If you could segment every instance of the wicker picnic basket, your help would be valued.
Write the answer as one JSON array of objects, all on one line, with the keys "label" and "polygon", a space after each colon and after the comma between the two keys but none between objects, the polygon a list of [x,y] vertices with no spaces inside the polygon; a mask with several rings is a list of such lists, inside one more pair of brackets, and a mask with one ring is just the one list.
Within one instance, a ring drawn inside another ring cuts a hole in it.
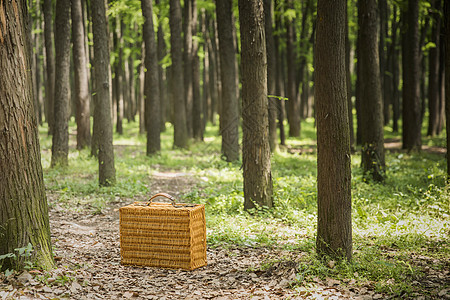
[{"label": "wicker picnic basket", "polygon": [[[199,204],[177,204],[172,196],[164,193],[157,193],[146,203],[137,202],[120,208],[120,243],[121,263],[125,265],[132,265],[171,268],[178,268],[190,270],[206,265],[206,240],[205,207]],[[160,196],[170,199],[173,203],[157,203],[151,201]]]}]

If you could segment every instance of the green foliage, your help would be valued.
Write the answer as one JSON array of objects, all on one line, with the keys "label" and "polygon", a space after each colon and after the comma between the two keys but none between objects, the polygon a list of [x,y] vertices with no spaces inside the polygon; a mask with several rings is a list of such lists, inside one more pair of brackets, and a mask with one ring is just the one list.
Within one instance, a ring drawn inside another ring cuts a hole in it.
[{"label": "green foliage", "polygon": [[13,274],[14,270],[25,269],[30,269],[33,267],[33,263],[30,259],[33,251],[33,247],[31,243],[28,243],[28,245],[24,247],[14,249],[15,253],[7,253],[0,256],[0,270],[2,270],[3,264],[6,259],[7,259],[13,262],[12,269],[6,269],[4,273],[6,277]]}]

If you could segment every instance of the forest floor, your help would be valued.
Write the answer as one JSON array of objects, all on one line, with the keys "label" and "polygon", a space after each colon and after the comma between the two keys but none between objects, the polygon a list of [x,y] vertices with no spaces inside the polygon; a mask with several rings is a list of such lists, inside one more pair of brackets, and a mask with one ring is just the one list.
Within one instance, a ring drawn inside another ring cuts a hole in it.
[{"label": "forest floor", "polygon": [[[329,278],[322,280],[316,277],[313,283],[296,288],[292,285],[295,281],[298,270],[298,259],[303,255],[301,251],[290,251],[273,248],[233,246],[208,248],[207,253],[207,266],[191,271],[162,269],[158,268],[122,266],[120,262],[119,219],[119,208],[127,204],[125,200],[110,203],[100,214],[85,213],[90,207],[64,208],[55,201],[56,195],[49,194],[51,231],[57,268],[49,272],[37,271],[27,271],[4,278],[0,284],[0,299],[306,299],[386,299],[390,296],[374,292],[372,284],[361,285],[353,279],[345,282]],[[170,192],[174,194],[181,193],[188,188],[190,179],[188,174],[173,172],[157,173],[153,181],[154,188]],[[279,261],[263,271],[261,267],[265,262],[275,260]]]},{"label": "forest floor", "polygon": [[[0,285],[0,299],[387,299],[396,297],[375,292],[373,282],[360,283],[355,280],[341,281],[330,278],[322,279],[314,278],[313,282],[303,286],[294,285],[298,271],[299,260],[304,254],[300,251],[290,251],[273,248],[234,246],[207,248],[207,266],[191,271],[162,269],[158,268],[122,266],[120,262],[119,221],[119,208],[137,199],[121,200],[111,203],[98,214],[86,213],[90,207],[64,208],[55,201],[56,195],[49,194],[51,231],[57,268],[49,272],[37,271],[28,271],[2,278]],[[191,179],[188,174],[176,172],[163,172],[155,174],[152,185],[155,190],[164,190],[173,194],[182,193],[189,188]],[[449,271],[443,268],[442,272],[434,272],[416,284],[424,287],[437,288],[449,285]],[[448,300],[450,289],[439,290],[438,295]],[[261,267],[268,261],[278,261],[266,269]],[[415,299],[425,299],[429,297],[417,294]]]}]

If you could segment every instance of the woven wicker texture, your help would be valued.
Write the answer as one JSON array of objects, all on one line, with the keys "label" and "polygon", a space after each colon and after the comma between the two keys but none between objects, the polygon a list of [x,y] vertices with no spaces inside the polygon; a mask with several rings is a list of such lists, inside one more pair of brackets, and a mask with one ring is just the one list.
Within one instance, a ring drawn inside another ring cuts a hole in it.
[{"label": "woven wicker texture", "polygon": [[[169,198],[173,203],[136,203],[120,208],[120,229],[121,263],[125,265],[134,265],[170,268],[180,268],[190,270],[206,265],[206,238],[205,209],[204,205],[187,205],[181,204],[175,205],[173,198]],[[166,194],[156,194],[152,199],[157,196],[172,197]]]}]

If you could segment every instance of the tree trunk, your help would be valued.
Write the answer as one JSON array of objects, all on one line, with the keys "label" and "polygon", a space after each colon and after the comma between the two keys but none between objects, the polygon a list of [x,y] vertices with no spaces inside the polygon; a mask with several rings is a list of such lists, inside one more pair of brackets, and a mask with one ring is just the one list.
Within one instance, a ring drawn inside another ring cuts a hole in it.
[{"label": "tree trunk", "polygon": [[184,0],[184,16],[183,20],[184,44],[183,58],[184,66],[183,70],[184,74],[184,94],[186,106],[186,119],[188,136],[193,138],[193,98],[192,65],[192,53],[193,49],[192,32],[192,7],[191,2],[194,0]]},{"label": "tree trunk", "polygon": [[345,27],[345,61],[346,73],[347,95],[347,101],[348,117],[349,125],[350,143],[351,151],[354,152],[355,150],[354,125],[353,127],[353,112],[352,93],[351,72],[350,67],[351,69],[350,58],[350,47],[351,49],[349,37],[348,14],[348,8],[345,11],[345,20],[346,18]]},{"label": "tree trunk", "polygon": [[[301,129],[300,116],[300,111],[299,102],[297,98],[296,73],[296,57],[294,47],[294,35],[295,37],[294,28],[294,20],[288,20],[287,18],[286,23],[287,36],[286,39],[287,63],[287,88],[288,108],[289,136],[294,137],[299,137]],[[293,4],[292,0],[287,0],[288,8],[293,8]]]},{"label": "tree trunk", "polygon": [[408,150],[421,149],[421,113],[420,90],[420,72],[419,49],[419,25],[418,21],[419,15],[419,0],[410,0],[407,7],[403,12],[403,22],[402,46],[403,90],[403,108],[402,112],[403,122],[403,130],[402,135],[403,143],[402,148]]},{"label": "tree trunk", "polygon": [[358,60],[361,64],[361,72],[357,75],[361,76],[360,83],[362,123],[361,139],[362,143],[361,156],[361,162],[364,172],[370,174],[375,181],[383,181],[385,172],[384,142],[383,131],[383,106],[381,94],[380,71],[379,61],[377,9],[377,5],[376,0],[359,0],[358,19],[360,34],[360,56]]},{"label": "tree trunk", "polygon": [[69,82],[70,62],[70,0],[57,0],[56,7],[56,13],[55,22],[56,26],[55,39],[55,52],[56,56],[55,67],[56,65],[55,73],[59,75],[55,77],[54,115],[54,125],[52,143],[52,149],[51,166],[55,166],[59,165],[68,166],[69,138],[68,126],[70,103],[70,80]]},{"label": "tree trunk", "polygon": [[255,208],[271,208],[273,204],[273,187],[272,183],[268,123],[267,73],[266,41],[264,27],[263,1],[239,0],[239,10],[241,41],[242,94],[243,108],[242,112],[243,122],[242,128],[243,132],[243,169],[244,191],[244,210]]},{"label": "tree trunk", "polygon": [[315,90],[317,125],[317,141],[318,151],[317,155],[318,173],[317,179],[318,201],[318,211],[317,248],[319,255],[340,258],[344,257],[351,261],[352,253],[351,196],[351,164],[349,132],[347,109],[347,97],[345,67],[345,18],[346,0],[318,0],[317,13],[317,33],[315,51]]},{"label": "tree trunk", "polygon": [[171,89],[173,97],[174,115],[174,147],[181,148],[186,148],[188,145],[188,136],[186,118],[186,109],[184,93],[183,69],[182,60],[182,41],[181,37],[182,21],[180,0],[170,0],[170,21],[169,19],[171,33],[170,37],[171,43],[172,69],[171,67],[173,88]]},{"label": "tree trunk", "polygon": [[[199,45],[198,40],[194,38],[192,42],[192,74],[193,96],[193,135],[194,139],[199,140],[199,141],[203,140],[203,125],[202,114],[203,108],[202,101],[200,93],[200,70],[199,49]],[[193,38],[197,36],[198,19],[197,2],[196,0],[191,0],[192,12],[192,16],[191,31]]]},{"label": "tree trunk", "polygon": [[146,131],[145,112],[145,98],[144,94],[145,86],[145,67],[144,63],[145,59],[145,44],[143,40],[141,48],[141,62],[139,68],[139,93],[138,100],[139,122],[139,133],[143,135]]},{"label": "tree trunk", "polygon": [[[157,34],[157,40],[158,66],[159,87],[160,103],[160,114],[161,132],[165,131],[166,127],[165,123],[166,123],[167,106],[166,85],[166,75],[164,70],[160,62],[163,60],[166,54],[166,46],[164,38],[164,33],[163,28],[161,20],[158,25]],[[155,0],[155,4],[159,6],[160,0]]]},{"label": "tree trunk", "polygon": [[94,56],[93,63],[95,79],[94,110],[94,136],[97,140],[98,150],[99,176],[99,184],[102,186],[110,185],[115,183],[114,148],[113,147],[113,128],[111,115],[110,88],[110,69],[109,64],[110,60],[109,49],[109,44],[108,25],[106,17],[106,9],[104,0],[91,0],[92,19],[93,25],[94,51]]},{"label": "tree trunk", "polygon": [[204,9],[202,9],[201,20],[201,29],[202,35],[204,39],[203,48],[204,53],[203,62],[203,83],[202,87],[203,107],[202,105],[203,111],[203,132],[205,131],[207,122],[211,119],[210,112],[211,114],[211,95],[209,85],[210,87],[210,78],[209,74],[210,64],[210,51],[209,53],[210,41],[209,32],[207,28],[209,20],[209,17]]},{"label": "tree trunk", "polygon": [[145,45],[145,67],[147,70],[145,74],[145,88],[144,92],[145,96],[145,100],[149,109],[146,110],[147,118],[147,155],[151,155],[156,153],[161,150],[160,133],[160,110],[159,87],[158,64],[157,49],[155,37],[155,33],[153,23],[153,11],[152,0],[142,0],[141,3],[143,15],[145,19],[143,30]]},{"label": "tree trunk", "polygon": [[398,132],[398,121],[400,117],[400,95],[398,87],[399,87],[399,79],[400,75],[399,68],[399,55],[400,51],[397,46],[397,38],[398,28],[397,28],[400,23],[397,19],[397,9],[395,5],[393,7],[393,19],[396,25],[392,25],[392,42],[393,46],[392,71],[393,98],[392,102],[393,110],[393,132]]},{"label": "tree trunk", "polygon": [[[274,38],[275,46],[276,68],[276,78],[275,87],[276,95],[281,97],[285,97],[284,78],[284,61],[281,49],[279,35],[275,35]],[[285,102],[286,101],[282,100],[277,102],[277,111],[278,125],[280,133],[280,145],[285,145],[285,131],[284,127],[285,111]],[[281,14],[275,14],[275,21],[276,31],[279,32],[282,30],[282,23]],[[279,0],[275,0],[275,7],[278,8],[279,6]]]},{"label": "tree trunk", "polygon": [[208,32],[208,37],[205,39],[208,43],[208,54],[209,76],[209,91],[211,100],[210,109],[208,113],[209,117],[209,121],[214,125],[216,124],[216,118],[218,100],[219,96],[218,82],[217,73],[218,64],[217,66],[218,57],[218,52],[213,50],[216,48],[215,44],[216,38],[215,23],[215,19],[211,17],[212,18],[208,18],[209,22],[207,27],[210,28],[210,32]]},{"label": "tree trunk", "polygon": [[275,47],[273,34],[272,13],[272,0],[264,0],[265,29],[267,60],[267,91],[269,96],[268,100],[269,104],[269,110],[268,114],[269,120],[269,140],[270,148],[272,152],[276,150],[277,146],[277,103],[278,99],[272,96],[276,96],[275,86],[276,74],[276,66]]},{"label": "tree trunk", "polygon": [[239,160],[239,134],[238,129],[239,125],[238,102],[236,96],[236,72],[235,65],[236,61],[232,30],[233,25],[232,18],[232,0],[216,0],[217,25],[219,42],[220,67],[222,96],[221,100],[222,106],[220,118],[221,122],[222,148],[223,155],[228,162]]},{"label": "tree trunk", "polygon": [[379,25],[379,42],[377,41],[379,57],[379,68],[381,92],[380,96],[381,96],[383,116],[383,125],[387,125],[390,119],[389,108],[389,99],[384,97],[385,93],[384,92],[386,87],[385,76],[387,65],[386,43],[388,34],[387,32],[388,28],[388,17],[387,0],[379,0],[377,8],[379,12],[379,22],[377,22]]},{"label": "tree trunk", "polygon": [[53,115],[55,82],[55,59],[53,49],[53,41],[52,37],[53,31],[53,21],[52,15],[53,9],[51,0],[44,0],[44,7],[43,11],[44,15],[44,35],[45,39],[46,59],[46,70],[47,78],[45,88],[45,92],[47,105],[46,116],[46,120],[48,124],[48,133],[49,135],[53,134],[53,123],[54,119]]},{"label": "tree trunk", "polygon": [[[51,244],[47,202],[44,185],[39,143],[38,126],[34,109],[32,90],[32,80],[29,74],[32,51],[29,46],[27,1],[23,0],[2,1],[1,8],[0,27],[2,31],[0,35],[0,79],[0,216],[0,255],[11,253],[19,254],[14,249],[26,247],[30,242],[33,247],[32,258],[25,258],[39,268],[49,269],[54,265]],[[3,260],[0,272],[15,267],[24,268],[24,257],[19,256],[19,266],[12,258]]]},{"label": "tree trunk", "polygon": [[85,42],[83,24],[81,0],[72,0],[72,28],[73,50],[73,54],[75,77],[76,116],[77,130],[77,149],[82,149],[90,146],[91,135],[90,132],[90,107],[87,70],[86,58],[84,42]]},{"label": "tree trunk", "polygon": [[[450,70],[450,53],[450,5],[449,1],[444,1],[444,11],[445,33],[445,70],[447,70],[445,73],[445,110],[446,122],[447,130],[446,128],[447,144],[447,152],[450,147],[450,129],[449,131],[450,125]],[[447,153],[447,181],[450,182],[450,155]]]},{"label": "tree trunk", "polygon": [[119,135],[123,135],[123,128],[124,106],[124,92],[122,87],[122,83],[124,79],[123,64],[123,39],[121,31],[121,22],[119,17],[116,17],[115,23],[114,42],[114,48],[118,49],[118,55],[117,60],[115,63],[115,74],[114,87],[116,91],[115,96],[116,94],[116,131]]},{"label": "tree trunk", "polygon": [[429,58],[428,101],[429,118],[427,136],[435,136],[438,132],[440,113],[440,99],[439,95],[440,87],[439,73],[440,65],[440,36],[441,22],[440,18],[441,4],[441,0],[434,0],[433,4],[435,11],[432,13],[433,21],[431,37],[431,42],[435,43],[435,47],[429,50]]}]

